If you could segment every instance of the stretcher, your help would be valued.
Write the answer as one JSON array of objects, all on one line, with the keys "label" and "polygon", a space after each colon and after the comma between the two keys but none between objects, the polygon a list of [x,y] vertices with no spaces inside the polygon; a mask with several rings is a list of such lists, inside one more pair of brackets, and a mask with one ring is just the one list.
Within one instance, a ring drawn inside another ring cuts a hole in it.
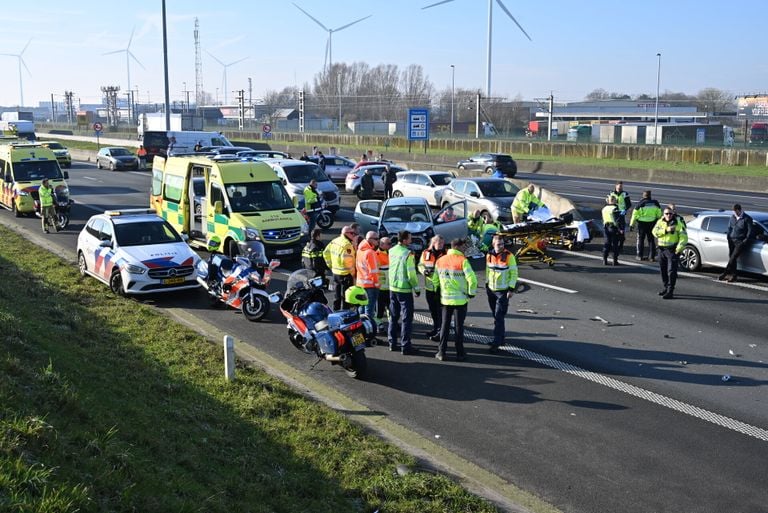
[{"label": "stretcher", "polygon": [[563,228],[570,223],[573,219],[554,218],[546,221],[534,221],[503,226],[504,230],[498,233],[507,238],[512,245],[517,248],[514,253],[518,263],[531,262],[541,262],[553,267],[556,259],[547,253],[547,247],[552,239],[562,240],[564,236]]}]

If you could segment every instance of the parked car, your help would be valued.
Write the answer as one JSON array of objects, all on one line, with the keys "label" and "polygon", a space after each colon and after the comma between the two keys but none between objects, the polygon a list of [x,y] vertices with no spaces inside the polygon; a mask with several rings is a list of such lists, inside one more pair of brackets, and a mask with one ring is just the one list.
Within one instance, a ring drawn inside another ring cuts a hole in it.
[{"label": "parked car", "polygon": [[205,146],[201,148],[200,152],[206,153],[210,153],[216,155],[235,155],[239,156],[240,152],[252,151],[252,149],[247,147],[233,146]]},{"label": "parked car", "polygon": [[199,257],[189,246],[178,232],[165,220],[149,209],[110,211],[92,216],[78,236],[77,245],[78,266],[81,274],[92,276],[108,285],[115,294],[144,294],[198,288],[196,267]]},{"label": "parked car", "polygon": [[250,149],[246,150],[241,150],[236,153],[238,157],[244,157],[262,159],[274,158],[283,159],[290,159],[292,158],[291,154],[284,152],[272,150],[259,150]]},{"label": "parked car", "polygon": [[[346,192],[355,194],[358,198],[362,198],[361,179],[366,169],[371,169],[374,180],[374,195],[384,196],[384,185],[382,179],[382,175],[388,165],[384,164],[374,164],[362,166],[349,172],[346,177],[345,182],[345,188]],[[398,177],[401,172],[408,171],[405,167],[393,164],[389,164],[390,170],[394,170]]]},{"label": "parked car", "polygon": [[[344,183],[347,175],[356,166],[356,162],[344,156],[333,155],[325,156],[325,172],[333,182],[340,183]],[[318,158],[314,156],[309,156],[310,161],[317,163],[318,162]]]},{"label": "parked car", "polygon": [[[706,266],[724,269],[729,259],[729,251],[727,237],[727,233],[731,212],[719,210],[697,212],[687,223],[688,243],[681,254],[680,263],[681,267],[689,271],[697,271]],[[757,239],[751,245],[749,249],[740,256],[738,263],[738,270],[768,276],[768,212],[747,212],[753,218]]]},{"label": "parked car", "polygon": [[52,150],[60,166],[66,168],[71,168],[72,164],[72,160],[71,155],[68,149],[59,142],[55,141],[42,141],[38,144],[51,150]]},{"label": "parked car", "polygon": [[283,183],[289,195],[293,198],[303,199],[303,191],[313,178],[318,182],[318,191],[325,199],[327,208],[334,213],[340,209],[340,195],[338,187],[333,183],[317,164],[305,161],[289,159],[268,159],[263,161],[272,167]]},{"label": "parked car", "polygon": [[466,200],[470,213],[478,212],[482,215],[489,213],[493,219],[503,222],[512,222],[511,205],[519,188],[506,179],[487,177],[476,177],[474,178],[456,178],[442,191],[442,205],[461,200]]},{"label": "parked car", "polygon": [[441,203],[443,190],[445,189],[454,177],[452,173],[443,171],[409,171],[397,173],[397,180],[393,185],[393,196],[396,197],[408,196],[421,197],[425,199],[431,207],[440,207]]},{"label": "parked car", "polygon": [[[442,235],[449,243],[452,239],[468,236],[468,230],[466,217],[467,209],[466,202],[460,201],[447,206],[437,214],[433,215],[425,199],[414,197],[397,197],[383,201],[379,200],[365,200],[358,202],[354,214],[354,220],[360,224],[360,232],[378,231],[381,236],[388,236],[396,243],[398,231],[407,230],[411,232],[412,238],[409,248],[417,253],[426,248],[432,236],[436,234]],[[446,222],[444,213],[449,207],[453,209],[453,220]]]},{"label": "parked car", "polygon": [[96,157],[96,165],[98,169],[107,168],[113,171],[123,169],[129,169],[138,170],[139,164],[138,158],[127,149],[120,147],[104,147],[99,150]]},{"label": "parked car", "polygon": [[479,153],[457,163],[458,170],[481,170],[488,174],[493,173],[497,168],[501,169],[506,178],[513,178],[517,172],[517,165],[510,155],[497,153]]}]

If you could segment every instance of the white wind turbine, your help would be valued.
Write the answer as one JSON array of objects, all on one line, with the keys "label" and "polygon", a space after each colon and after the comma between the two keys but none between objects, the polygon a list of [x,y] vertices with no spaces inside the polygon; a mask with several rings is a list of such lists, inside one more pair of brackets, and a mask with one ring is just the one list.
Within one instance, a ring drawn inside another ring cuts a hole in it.
[{"label": "white wind turbine", "polygon": [[102,54],[104,55],[108,55],[120,53],[125,52],[126,56],[127,78],[127,91],[131,91],[130,70],[130,60],[131,58],[144,69],[146,69],[143,65],[135,56],[130,50],[131,45],[135,30],[135,26],[132,31],[126,48],[108,52]]},{"label": "white wind turbine", "polygon": [[293,3],[294,6],[316,23],[324,30],[328,32],[328,39],[326,45],[326,54],[324,64],[324,73],[331,69],[332,63],[332,36],[334,32],[337,32],[349,27],[366,19],[371,17],[372,15],[365,16],[350,23],[334,29],[329,29],[318,20],[296,4]]},{"label": "white wind turbine", "polygon": [[207,53],[217,62],[223,67],[223,78],[224,100],[224,105],[228,105],[227,98],[228,91],[227,82],[227,70],[229,67],[248,59],[248,56],[235,61],[226,64],[212,54],[206,50],[206,54]]},{"label": "white wind turbine", "polygon": [[[493,4],[494,0],[488,0],[488,18],[487,41],[487,70],[486,93],[486,97],[490,97],[491,93],[491,66],[492,44],[492,22]],[[523,34],[527,37],[529,41],[533,41],[531,38],[503,3],[501,0],[495,0],[498,5],[517,26]],[[422,7],[422,10],[431,8],[440,5],[454,1],[455,0],[444,0]]]},{"label": "white wind turbine", "polygon": [[32,75],[23,59],[23,55],[26,50],[31,42],[31,38],[21,51],[20,53],[16,54],[4,53],[0,54],[1,55],[16,57],[18,60],[19,86],[20,92],[20,102],[19,107],[24,107],[23,90],[23,83],[22,66],[24,67],[30,76]]}]

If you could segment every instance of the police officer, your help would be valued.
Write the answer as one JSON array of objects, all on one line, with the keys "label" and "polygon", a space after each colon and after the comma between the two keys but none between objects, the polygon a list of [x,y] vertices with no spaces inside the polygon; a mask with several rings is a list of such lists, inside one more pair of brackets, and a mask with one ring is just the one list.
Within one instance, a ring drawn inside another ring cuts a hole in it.
[{"label": "police officer", "polygon": [[737,203],[733,207],[733,214],[730,219],[727,234],[729,250],[729,259],[725,271],[717,278],[721,281],[724,280],[731,282],[736,281],[738,273],[737,266],[739,256],[754,242],[755,236],[754,224],[752,218],[744,212],[741,205]]},{"label": "police officer", "polygon": [[668,206],[663,210],[663,216],[655,225],[652,232],[657,241],[659,252],[659,261],[661,277],[664,287],[658,294],[665,299],[672,299],[677,279],[677,272],[680,254],[683,250],[688,240],[685,223],[679,221],[673,209]]},{"label": "police officer", "polygon": [[508,311],[509,302],[515,289],[518,277],[518,267],[514,254],[505,248],[503,235],[495,234],[492,241],[492,246],[486,257],[486,272],[487,282],[486,287],[489,306],[494,319],[494,338],[489,348],[490,352],[496,352],[499,347],[504,344],[505,330],[505,317]]},{"label": "police officer", "polygon": [[396,350],[399,341],[402,354],[417,354],[418,350],[412,347],[411,336],[414,311],[414,302],[413,295],[420,296],[420,291],[414,256],[408,247],[411,241],[411,235],[409,231],[403,230],[398,233],[398,243],[389,252],[390,267],[389,272],[390,300],[390,321],[388,329],[388,340],[390,352]]},{"label": "police officer", "polygon": [[322,277],[324,285],[328,284],[325,274],[328,269],[328,267],[323,257],[323,252],[325,248],[325,244],[320,239],[322,232],[321,228],[314,228],[311,233],[311,238],[302,250],[302,264],[305,269],[313,270],[316,277]]},{"label": "police officer", "polygon": [[323,252],[323,257],[327,265],[332,271],[334,283],[334,295],[333,310],[340,310],[344,306],[344,294],[348,288],[354,284],[354,280],[356,269],[356,249],[352,242],[358,237],[357,231],[353,228],[349,226],[344,226],[341,231],[340,235],[328,243]]},{"label": "police officer", "polygon": [[49,184],[49,178],[44,178],[38,190],[41,210],[42,228],[45,233],[50,233],[48,229],[48,224],[51,224],[58,233],[59,230],[56,220],[56,216],[54,204],[54,192],[52,188]]},{"label": "police officer", "polygon": [[619,211],[619,216],[617,220],[620,231],[618,251],[620,253],[623,249],[625,239],[626,219],[626,212],[631,208],[632,204],[629,194],[623,190],[623,182],[619,181],[615,186],[614,191],[609,194],[616,200],[615,203]]},{"label": "police officer", "polygon": [[606,199],[607,204],[602,210],[602,216],[605,239],[603,249],[603,257],[604,265],[608,265],[608,256],[611,251],[613,255],[613,265],[619,265],[618,260],[620,237],[623,237],[623,228],[620,228],[620,214],[616,204],[616,197],[610,194]]},{"label": "police officer", "polygon": [[467,244],[465,239],[453,239],[451,243],[451,249],[443,256],[438,259],[435,265],[435,271],[432,278],[434,286],[439,288],[442,307],[442,320],[439,345],[438,351],[435,356],[438,360],[444,360],[446,356],[447,341],[452,317],[456,316],[454,322],[456,336],[455,343],[458,362],[466,359],[463,343],[463,333],[468,301],[476,295],[477,283],[477,278],[468,260],[463,253]]},{"label": "police officer", "polygon": [[303,193],[305,208],[308,219],[309,231],[312,232],[315,226],[319,206],[320,206],[319,196],[317,190],[317,181],[313,178],[304,189]]},{"label": "police officer", "polygon": [[[636,259],[656,261],[656,247],[655,240],[651,232],[655,224],[662,216],[662,211],[658,201],[652,199],[650,190],[644,191],[641,200],[633,210],[630,222],[630,227],[638,226],[638,232],[636,246]],[[644,256],[644,248],[646,239],[648,241],[649,251],[649,257]]]},{"label": "police officer", "polygon": [[425,335],[434,341],[439,341],[439,332],[442,321],[442,316],[439,292],[433,284],[432,277],[437,259],[445,254],[445,239],[440,235],[434,235],[431,240],[428,247],[422,252],[418,266],[418,271],[424,276],[425,288],[425,294],[428,306],[433,323],[432,329]]}]

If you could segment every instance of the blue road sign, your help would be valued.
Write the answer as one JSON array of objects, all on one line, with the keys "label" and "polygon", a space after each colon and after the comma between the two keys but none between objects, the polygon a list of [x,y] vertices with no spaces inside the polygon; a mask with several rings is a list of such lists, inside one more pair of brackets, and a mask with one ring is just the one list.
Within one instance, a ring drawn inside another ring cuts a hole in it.
[{"label": "blue road sign", "polygon": [[408,109],[408,140],[429,140],[429,109]]}]

